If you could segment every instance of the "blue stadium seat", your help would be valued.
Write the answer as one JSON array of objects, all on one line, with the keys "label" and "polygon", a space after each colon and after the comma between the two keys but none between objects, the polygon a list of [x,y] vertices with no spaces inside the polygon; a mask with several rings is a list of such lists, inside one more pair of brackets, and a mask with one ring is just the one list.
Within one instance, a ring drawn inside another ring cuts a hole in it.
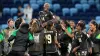
[{"label": "blue stadium seat", "polygon": [[11,15],[14,16],[12,15],[17,14],[18,9],[16,8],[11,8]]},{"label": "blue stadium seat", "polygon": [[98,10],[99,12],[100,10],[100,4],[97,4],[96,6]]},{"label": "blue stadium seat", "polygon": [[100,20],[98,21],[96,20],[97,23],[100,24]]},{"label": "blue stadium seat", "polygon": [[60,4],[54,4],[53,7],[54,12],[55,11],[60,9],[60,7],[61,9]]},{"label": "blue stadium seat", "polygon": [[52,4],[52,0],[45,0],[45,4],[46,3]]},{"label": "blue stadium seat", "polygon": [[3,8],[3,13],[4,15],[9,14],[10,14],[10,8]]},{"label": "blue stadium seat", "polygon": [[31,6],[33,9],[34,10],[39,9],[39,5],[37,4],[31,4]]},{"label": "blue stadium seat", "polygon": [[30,0],[29,3],[32,4],[36,4],[37,2],[37,0]]},{"label": "blue stadium seat", "polygon": [[12,0],[15,2],[13,3],[20,2],[22,3],[26,0]]},{"label": "blue stadium seat", "polygon": [[96,2],[94,0],[88,0],[88,4],[92,5]]},{"label": "blue stadium seat", "polygon": [[13,0],[15,5],[16,5],[17,8],[18,6],[23,4],[24,0]]},{"label": "blue stadium seat", "polygon": [[100,16],[96,16],[96,20],[99,21],[100,21]]},{"label": "blue stadium seat", "polygon": [[85,13],[86,11],[87,10],[91,7],[90,6],[89,4],[82,4],[83,10]]},{"label": "blue stadium seat", "polygon": [[96,16],[96,21],[99,25],[100,23],[100,16]]},{"label": "blue stadium seat", "polygon": [[87,0],[81,0],[80,3],[83,4],[87,4]]},{"label": "blue stadium seat", "polygon": [[14,4],[15,3],[20,0],[13,0]]},{"label": "blue stadium seat", "polygon": [[24,7],[25,8],[30,4],[24,4],[23,8]]},{"label": "blue stadium seat", "polygon": [[63,8],[62,11],[63,16],[66,16],[64,15],[69,14],[70,11],[69,8]]},{"label": "blue stadium seat", "polygon": [[100,0],[95,0],[96,5],[97,4],[100,4]]},{"label": "blue stadium seat", "polygon": [[82,4],[75,4],[75,8],[80,9],[78,10],[82,9]]},{"label": "blue stadium seat", "polygon": [[22,4],[25,0],[20,0]]},{"label": "blue stadium seat", "polygon": [[14,21],[15,21],[19,18],[16,16],[13,17]]},{"label": "blue stadium seat", "polygon": [[42,0],[38,0],[37,3],[37,4],[42,5],[44,4],[44,1]]},{"label": "blue stadium seat", "polygon": [[78,10],[77,8],[70,8],[70,16],[74,16],[72,15],[75,14],[79,11]]},{"label": "blue stadium seat", "polygon": [[79,0],[72,0],[73,5],[75,2],[79,2]]},{"label": "blue stadium seat", "polygon": [[1,28],[4,29],[9,26],[7,24],[3,24],[2,23]]},{"label": "blue stadium seat", "polygon": [[22,4],[23,3],[29,3],[29,0],[20,0]]}]

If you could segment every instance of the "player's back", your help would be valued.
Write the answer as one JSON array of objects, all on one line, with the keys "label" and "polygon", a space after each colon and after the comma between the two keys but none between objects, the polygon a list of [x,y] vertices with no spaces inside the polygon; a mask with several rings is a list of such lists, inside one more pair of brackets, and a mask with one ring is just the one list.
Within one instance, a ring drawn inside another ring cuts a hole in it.
[{"label": "player's back", "polygon": [[56,37],[54,36],[56,36],[56,32],[52,30],[50,31],[44,31],[45,39],[46,46],[45,44],[46,48],[46,53],[55,53],[57,50],[55,42]]}]

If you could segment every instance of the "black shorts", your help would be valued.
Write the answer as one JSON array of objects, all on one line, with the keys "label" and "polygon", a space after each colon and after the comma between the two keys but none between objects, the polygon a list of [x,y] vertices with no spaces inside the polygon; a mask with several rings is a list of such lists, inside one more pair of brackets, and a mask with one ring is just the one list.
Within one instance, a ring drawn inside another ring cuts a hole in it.
[{"label": "black shorts", "polygon": [[29,55],[32,56],[43,56],[43,53],[41,52],[42,53],[38,52],[29,52]]},{"label": "black shorts", "polygon": [[63,43],[59,44],[61,45],[61,52],[65,52],[65,54],[68,50],[68,42],[67,44]]},{"label": "black shorts", "polygon": [[7,55],[10,56],[24,56],[25,52],[17,51],[12,51]]},{"label": "black shorts", "polygon": [[57,52],[55,53],[46,53],[46,56],[59,56]]},{"label": "black shorts", "polygon": [[100,56],[100,53],[92,53],[92,55],[90,56]]}]

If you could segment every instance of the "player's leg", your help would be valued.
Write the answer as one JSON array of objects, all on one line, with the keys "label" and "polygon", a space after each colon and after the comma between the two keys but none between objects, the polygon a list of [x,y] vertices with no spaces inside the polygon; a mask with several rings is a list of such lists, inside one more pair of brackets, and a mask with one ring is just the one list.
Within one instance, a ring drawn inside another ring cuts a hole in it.
[{"label": "player's leg", "polygon": [[17,53],[15,51],[11,51],[7,56],[17,56]]},{"label": "player's leg", "polygon": [[17,52],[18,56],[24,56],[25,52]]}]

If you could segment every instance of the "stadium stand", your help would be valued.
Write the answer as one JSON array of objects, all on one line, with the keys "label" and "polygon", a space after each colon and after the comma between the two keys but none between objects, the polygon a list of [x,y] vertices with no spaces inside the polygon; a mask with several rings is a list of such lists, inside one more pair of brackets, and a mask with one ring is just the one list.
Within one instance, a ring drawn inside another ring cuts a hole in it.
[{"label": "stadium stand", "polygon": [[[23,6],[24,9],[29,3],[33,9],[37,11],[34,11],[33,14],[34,14],[33,17],[37,17],[38,19],[38,12],[42,10],[43,6],[42,5],[47,2],[48,3],[50,3],[50,10],[55,12],[53,13],[57,15],[58,15],[63,19],[68,19],[68,20],[72,19],[76,21],[80,20],[81,19],[85,20],[87,23],[92,19],[96,19],[98,15],[99,17],[100,15],[100,0],[58,0],[60,1],[56,0],[10,0],[6,2],[6,0],[0,0],[3,5],[3,15],[0,19],[0,25],[5,24],[7,20],[7,19],[11,17],[14,18],[14,21],[16,17],[17,19],[16,15],[17,17],[16,12],[17,14],[17,8],[19,5]],[[2,19],[4,20],[1,20]]]}]

